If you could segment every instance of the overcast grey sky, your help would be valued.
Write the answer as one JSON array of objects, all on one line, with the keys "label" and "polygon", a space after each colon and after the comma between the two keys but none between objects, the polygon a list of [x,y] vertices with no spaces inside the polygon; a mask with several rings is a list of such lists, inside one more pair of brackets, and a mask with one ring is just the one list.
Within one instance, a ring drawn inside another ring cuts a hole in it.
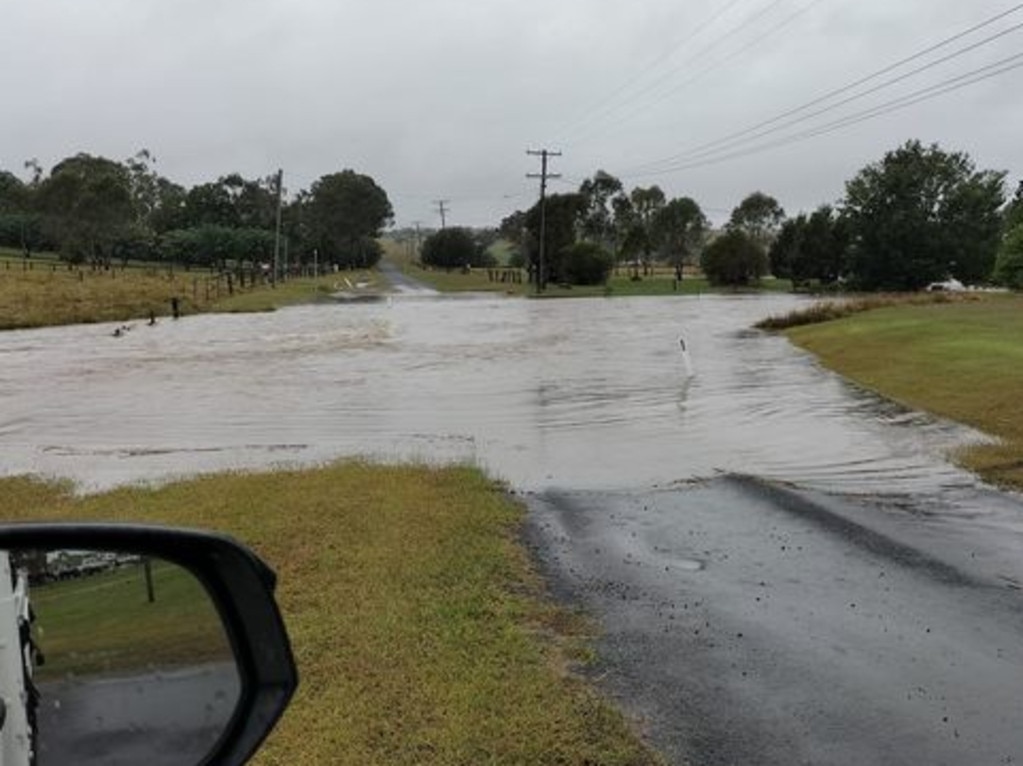
[{"label": "overcast grey sky", "polygon": [[[350,167],[374,177],[391,196],[398,224],[437,222],[432,200],[451,199],[449,223],[491,226],[512,210],[530,205],[537,185],[523,176],[539,167],[524,149],[546,147],[565,152],[551,167],[566,176],[553,190],[566,190],[600,167],[623,176],[627,186],[658,184],[671,196],[692,195],[718,221],[747,193],[758,188],[774,194],[791,213],[840,198],[845,179],[910,137],[968,151],[981,167],[1009,170],[1012,184],[1023,172],[1023,67],[907,109],[832,133],[719,163],[673,170],[662,161],[776,116],[1016,6],[1011,0],[449,0],[5,0],[0,18],[0,167],[24,176],[23,161],[37,157],[47,169],[64,156],[84,150],[122,160],[145,146],[157,157],[159,172],[187,186],[234,171],[256,178],[283,166],[290,191],[305,187],[318,176]],[[744,149],[802,132],[1023,52],[1023,28],[868,97],[735,149]],[[1023,22],[1023,8],[974,34],[860,88],[873,86]]]}]

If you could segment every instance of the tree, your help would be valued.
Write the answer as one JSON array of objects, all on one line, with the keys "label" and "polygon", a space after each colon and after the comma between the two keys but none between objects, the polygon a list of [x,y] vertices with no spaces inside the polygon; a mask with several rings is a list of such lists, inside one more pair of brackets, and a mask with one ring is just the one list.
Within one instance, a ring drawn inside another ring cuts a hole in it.
[{"label": "tree", "polygon": [[1023,181],[1020,181],[1018,185],[1013,199],[1009,202],[1004,211],[1004,229],[1007,234],[1018,226],[1023,225]]},{"label": "tree", "polygon": [[393,219],[393,210],[385,191],[369,176],[358,174],[351,169],[337,173],[326,175],[314,182],[309,192],[306,214],[310,237],[308,245],[319,249],[320,257],[326,261],[349,267],[367,268],[375,265],[380,256],[379,247],[374,247],[375,241],[382,233],[384,226]]},{"label": "tree", "polygon": [[621,261],[632,261],[636,259],[641,251],[644,244],[644,232],[631,198],[624,193],[620,193],[610,200],[614,216],[615,246],[613,251],[614,265],[616,272]]},{"label": "tree", "polygon": [[578,242],[565,249],[561,255],[561,261],[563,265],[563,282],[574,285],[599,285],[606,284],[613,265],[613,259],[609,252],[595,242]]},{"label": "tree", "polygon": [[[579,220],[585,205],[582,195],[575,193],[549,195],[546,200],[545,282],[549,280],[564,281],[561,257],[566,248],[575,243]],[[528,260],[531,274],[538,274],[541,213],[539,201],[526,213],[526,225],[529,236],[529,256]]]},{"label": "tree", "polygon": [[1023,222],[1009,232],[1002,243],[997,258],[994,276],[999,283],[1015,290],[1023,290]]},{"label": "tree", "polygon": [[483,265],[482,252],[475,238],[469,230],[458,227],[451,227],[439,231],[427,237],[422,246],[421,261],[427,265],[442,268],[461,268],[467,266],[473,267]]},{"label": "tree", "polygon": [[40,248],[45,242],[43,235],[43,224],[41,216],[33,210],[35,187],[24,183],[17,176],[7,171],[0,171],[0,245],[21,249],[26,256],[31,256],[32,252]]},{"label": "tree", "polygon": [[985,280],[991,275],[1003,225],[1001,210],[1004,200],[1004,172],[978,171],[966,153],[946,153],[936,145],[925,147],[918,141],[911,141],[863,170],[847,184],[844,211],[851,241],[850,268],[858,288],[869,290],[915,290],[951,275],[968,282]]},{"label": "tree", "polygon": [[813,281],[828,285],[836,283],[845,271],[848,236],[846,223],[830,206],[824,205],[809,216],[802,214],[785,222],[776,236],[769,253],[771,270],[775,277],[791,279],[797,287]]},{"label": "tree", "polygon": [[96,264],[109,265],[115,244],[127,231],[134,218],[129,172],[123,165],[108,159],[85,154],[79,154],[64,160],[54,167],[49,177],[39,185],[40,206],[46,217],[46,224],[60,248],[63,257],[73,262],[89,260]]},{"label": "tree", "polygon": [[785,212],[776,199],[760,191],[756,191],[745,198],[733,211],[728,226],[744,232],[766,250],[785,217]]},{"label": "tree", "polygon": [[221,181],[198,184],[190,189],[185,196],[183,217],[187,228],[206,226],[237,227],[240,222],[231,193]]},{"label": "tree", "polygon": [[661,245],[669,261],[678,267],[692,260],[702,243],[707,225],[707,221],[698,204],[690,198],[684,197],[671,200],[656,213],[653,223],[656,239]]},{"label": "tree", "polygon": [[585,202],[581,212],[580,231],[583,238],[607,248],[613,246],[614,238],[614,217],[611,202],[615,195],[622,192],[623,186],[618,179],[602,170],[598,170],[592,179],[585,179],[580,187],[579,192]]},{"label": "tree", "polygon": [[16,176],[8,171],[0,171],[0,213],[18,213],[25,212],[27,208],[29,192],[28,187]]},{"label": "tree", "polygon": [[771,273],[778,279],[792,279],[798,288],[802,280],[795,278],[796,274],[801,271],[801,264],[804,259],[802,247],[807,225],[807,216],[801,213],[795,218],[789,219],[782,224],[769,251],[769,261]]},{"label": "tree", "polygon": [[711,284],[726,286],[746,286],[758,282],[766,272],[768,264],[767,257],[761,245],[743,230],[735,228],[727,231],[716,239],[705,249],[702,259],[702,268]]},{"label": "tree", "polygon": [[[645,189],[638,187],[631,192],[630,197],[635,215],[632,236],[643,257],[644,274],[649,273],[652,253],[658,248],[658,230],[654,224],[665,204],[666,198],[664,192],[656,185]],[[638,277],[638,273],[633,275]]]}]

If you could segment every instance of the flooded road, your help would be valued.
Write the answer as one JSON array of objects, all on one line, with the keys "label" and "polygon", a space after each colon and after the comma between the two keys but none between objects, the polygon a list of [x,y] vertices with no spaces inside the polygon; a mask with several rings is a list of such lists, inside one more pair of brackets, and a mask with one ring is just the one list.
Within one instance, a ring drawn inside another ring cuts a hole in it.
[{"label": "flooded road", "polygon": [[891,405],[846,383],[783,339],[749,330],[756,319],[794,307],[793,296],[547,301],[504,300],[484,297],[428,298],[413,293],[384,300],[290,309],[273,315],[205,316],[135,328],[115,339],[110,325],[0,334],[0,465],[6,474],[38,473],[74,479],[84,490],[221,469],[314,463],[348,455],[439,461],[471,461],[510,483],[529,505],[528,540],[555,594],[589,609],[603,625],[597,683],[621,702],[674,764],[1007,764],[1023,759],[1023,503],[984,486],[946,460],[947,451],[984,435]]},{"label": "flooded road", "polygon": [[225,468],[319,461],[347,455],[475,462],[520,489],[646,487],[739,471],[841,492],[931,493],[972,484],[972,479],[941,459],[945,449],[977,435],[887,406],[874,397],[855,390],[780,339],[748,330],[755,319],[793,306],[793,297],[540,301],[481,299],[420,300],[400,297],[380,303],[290,309],[270,315],[205,316],[135,328],[123,337],[111,338],[112,326],[72,327],[0,334],[0,463],[7,474],[30,472],[71,478],[92,490],[130,481]]}]

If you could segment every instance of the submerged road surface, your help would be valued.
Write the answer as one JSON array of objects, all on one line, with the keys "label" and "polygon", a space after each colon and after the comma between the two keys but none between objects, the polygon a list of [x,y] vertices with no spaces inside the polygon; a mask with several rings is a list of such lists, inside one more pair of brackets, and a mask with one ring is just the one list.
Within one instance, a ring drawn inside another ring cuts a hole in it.
[{"label": "submerged road surface", "polygon": [[[634,714],[673,763],[785,765],[942,764],[1007,764],[1023,760],[1023,564],[1001,535],[974,534],[967,540],[941,523],[930,524],[876,502],[842,500],[742,478],[725,478],[702,485],[641,493],[548,492],[530,497],[530,538],[560,596],[581,601],[602,620],[602,684]],[[1013,504],[993,494],[992,505]]]}]

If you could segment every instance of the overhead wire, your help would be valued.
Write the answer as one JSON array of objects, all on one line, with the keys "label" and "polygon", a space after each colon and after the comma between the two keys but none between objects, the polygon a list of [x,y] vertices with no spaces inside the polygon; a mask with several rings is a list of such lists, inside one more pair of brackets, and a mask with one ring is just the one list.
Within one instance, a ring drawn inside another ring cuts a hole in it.
[{"label": "overhead wire", "polygon": [[905,81],[937,66],[965,55],[1009,34],[1023,29],[1023,22],[992,36],[916,69],[883,82],[862,92],[820,109],[775,125],[763,130],[729,142],[721,142],[715,147],[676,155],[673,160],[697,159],[703,156],[718,153],[774,134],[829,113]]},{"label": "overhead wire", "polygon": [[672,45],[660,55],[650,62],[637,74],[621,83],[618,87],[588,108],[578,117],[562,126],[553,135],[554,139],[560,138],[588,120],[592,114],[597,113],[608,104],[666,61],[708,29],[737,5],[747,0],[730,0],[682,39]]},{"label": "overhead wire", "polygon": [[[581,134],[569,137],[579,142],[579,136],[593,130],[593,126],[599,124],[600,120],[608,118],[660,88],[667,81],[694,62],[699,60],[772,12],[787,0],[771,0],[766,6],[716,38],[678,65],[663,73],[657,78],[629,96],[598,112],[584,128]],[[567,138],[562,134],[562,139]]]},{"label": "overhead wire", "polygon": [[[793,117],[892,72],[975,33],[1023,9],[1022,2],[963,31],[951,36],[843,86],[834,89],[805,103],[744,129],[696,146],[668,157],[634,166],[633,170],[638,171],[699,156],[765,136],[828,112],[848,104],[977,49],[1022,28],[1023,24],[1013,26],[905,74],[818,111],[778,125],[788,118]],[[763,130],[773,125],[777,127]]]},{"label": "overhead wire", "polygon": [[802,132],[742,150],[724,153],[717,156],[694,160],[647,172],[620,174],[618,178],[639,178],[660,176],[719,164],[822,136],[857,124],[889,114],[993,78],[1023,67],[1023,53],[1019,53],[967,73],[918,90],[906,95]]},{"label": "overhead wire", "polygon": [[[811,0],[794,11],[775,25],[726,56],[697,71],[689,77],[662,93],[652,106],[665,102],[688,87],[701,81],[710,74],[741,56],[796,22],[804,15],[825,0]],[[643,116],[643,112],[635,111],[622,116],[617,120],[601,129],[595,130],[583,135],[575,144],[583,144],[637,119]]]}]

